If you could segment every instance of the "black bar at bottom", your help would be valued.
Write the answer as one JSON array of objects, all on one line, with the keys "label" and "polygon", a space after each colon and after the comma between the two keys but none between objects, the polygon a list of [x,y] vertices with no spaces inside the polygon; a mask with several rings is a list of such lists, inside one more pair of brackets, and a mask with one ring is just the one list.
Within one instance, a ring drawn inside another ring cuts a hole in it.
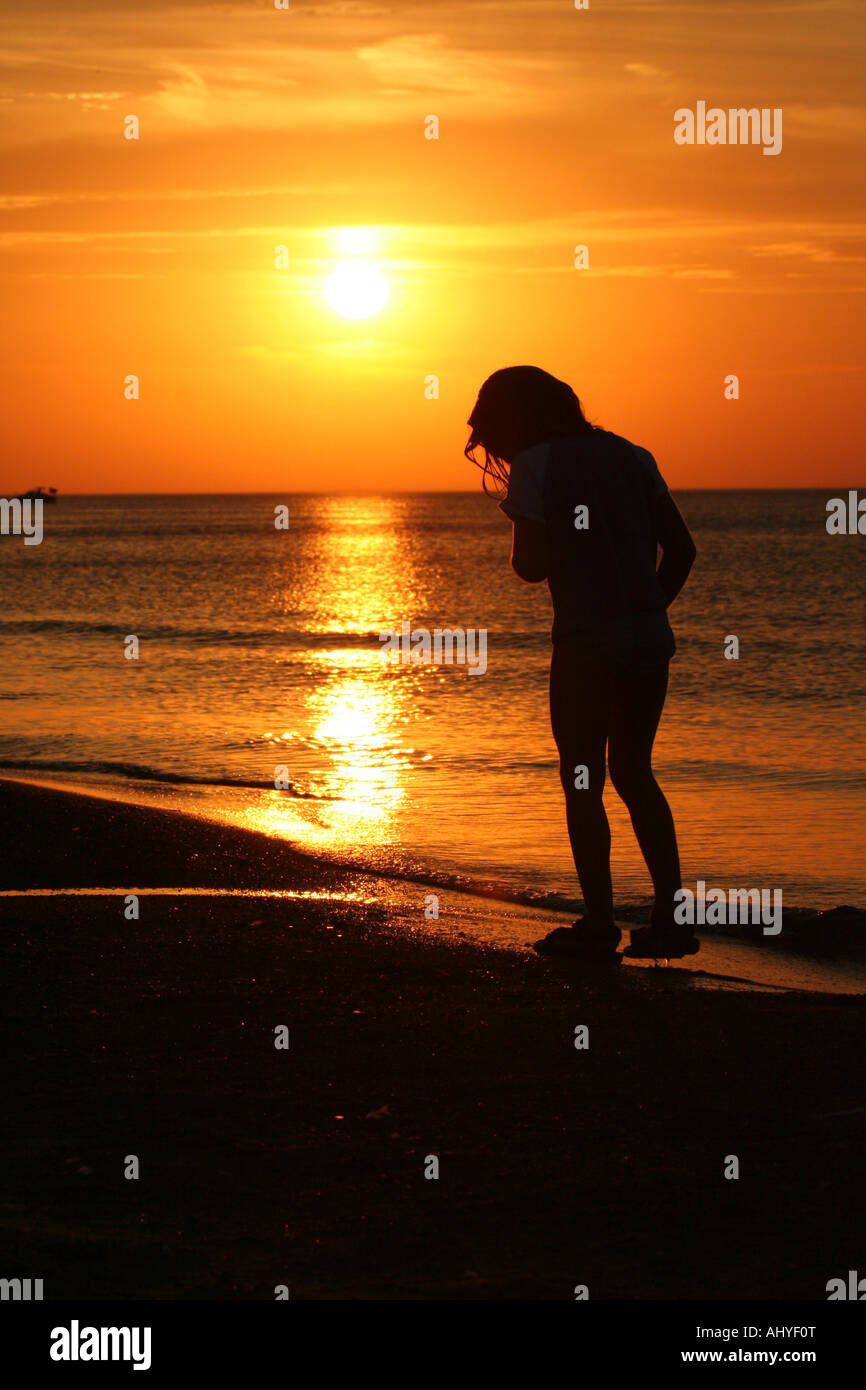
[{"label": "black bar at bottom", "polygon": [[61,1378],[82,1373],[97,1378],[101,1369],[167,1384],[180,1373],[194,1371],[197,1377],[284,1373],[286,1380],[313,1375],[394,1378],[399,1374],[428,1385],[439,1364],[444,1375],[480,1373],[487,1379],[503,1357],[512,1376],[516,1371],[514,1356],[527,1356],[537,1376],[552,1367],[551,1356],[562,1351],[573,1372],[665,1371],[679,1366],[718,1365],[810,1366],[826,1377],[842,1370],[849,1376],[862,1361],[864,1310],[850,1302],[577,1302],[554,1318],[524,1303],[518,1316],[507,1300],[508,1324],[499,1324],[492,1304],[472,1301],[454,1316],[438,1301],[420,1325],[404,1306],[382,1318],[375,1302],[279,1302],[4,1302],[0,1307],[0,1344],[4,1369],[17,1362],[18,1380],[40,1371]]}]

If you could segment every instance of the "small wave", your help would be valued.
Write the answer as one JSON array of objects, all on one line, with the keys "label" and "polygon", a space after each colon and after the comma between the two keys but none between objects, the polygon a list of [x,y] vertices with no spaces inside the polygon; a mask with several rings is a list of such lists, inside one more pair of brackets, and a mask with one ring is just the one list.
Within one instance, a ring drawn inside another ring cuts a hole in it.
[{"label": "small wave", "polygon": [[51,618],[39,619],[0,619],[0,634],[55,634],[111,636],[121,640],[131,628],[139,638],[164,641],[184,641],[204,644],[261,646],[267,645],[330,646],[338,643],[347,646],[379,646],[379,632],[348,632],[342,631],[309,632],[290,629],[262,628],[238,629],[214,627],[182,627],[171,624],[139,623],[134,616],[114,622]]},{"label": "small wave", "polygon": [[741,788],[754,783],[788,788],[794,790],[850,789],[857,790],[866,788],[866,772],[856,768],[836,768],[824,769],[793,766],[788,768],[743,762],[715,760],[674,760],[667,762],[657,761],[656,769],[662,777],[674,777],[684,782],[704,784],[709,788],[716,784],[731,784]]},{"label": "small wave", "polygon": [[[109,760],[53,760],[49,763],[28,759],[4,759],[0,764],[0,771],[27,771],[45,774],[68,773],[101,775],[119,777],[129,780],[147,781],[179,786],[229,787],[233,788],[275,792],[274,781],[217,775],[199,776],[156,769],[140,764]],[[310,792],[290,783],[287,789],[278,789],[294,799],[318,801],[335,801],[338,797]]]},{"label": "small wave", "polygon": [[[51,634],[77,636],[108,636],[120,641],[132,630],[142,640],[195,643],[201,645],[259,647],[293,647],[303,649],[327,649],[331,647],[368,649],[379,654],[381,650],[380,631],[391,631],[394,625],[364,632],[340,629],[319,631],[265,627],[242,629],[203,626],[181,627],[173,624],[141,623],[133,616],[113,622],[53,618],[37,619],[0,619],[0,636]],[[546,635],[533,632],[502,630],[491,634],[504,650],[526,646],[545,647],[549,644]],[[417,625],[431,631],[438,627],[448,627],[448,623],[430,620],[423,624],[419,618]],[[462,626],[454,620],[449,626]]]}]

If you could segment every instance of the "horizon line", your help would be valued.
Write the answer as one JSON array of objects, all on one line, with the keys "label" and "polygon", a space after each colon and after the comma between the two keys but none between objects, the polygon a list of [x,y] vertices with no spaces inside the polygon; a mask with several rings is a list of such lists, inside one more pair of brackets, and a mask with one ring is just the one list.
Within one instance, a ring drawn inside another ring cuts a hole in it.
[{"label": "horizon line", "polygon": [[[268,497],[286,494],[297,496],[355,496],[359,497],[449,495],[472,496],[485,496],[483,490],[478,488],[366,489],[337,488],[329,489],[304,489],[288,488],[282,491],[277,489],[259,490],[179,491],[77,492],[57,492],[56,500],[89,497],[119,498],[124,497]],[[696,492],[818,492],[866,489],[866,482],[858,484],[846,483],[830,484],[739,486],[735,485],[670,487],[671,493]],[[23,493],[9,492],[0,495],[6,499],[21,498]],[[493,500],[497,500],[493,494],[485,494]]]}]

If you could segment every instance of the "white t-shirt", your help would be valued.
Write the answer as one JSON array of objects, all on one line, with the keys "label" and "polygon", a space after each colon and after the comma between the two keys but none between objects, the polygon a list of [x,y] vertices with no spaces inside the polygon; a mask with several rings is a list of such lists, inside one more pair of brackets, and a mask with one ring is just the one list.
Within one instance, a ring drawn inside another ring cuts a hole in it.
[{"label": "white t-shirt", "polygon": [[670,657],[676,648],[666,613],[666,600],[657,575],[655,501],[669,492],[651,453],[608,431],[594,430],[571,439],[546,441],[521,452],[511,464],[507,494],[500,506],[509,517],[528,519],[546,525],[548,577],[554,612],[552,641],[571,636],[635,669]]},{"label": "white t-shirt", "polygon": [[[523,451],[514,458],[509,471],[509,483],[506,498],[498,505],[511,518],[519,517],[541,522],[545,521],[543,501],[545,478],[552,447],[551,442],[542,442]],[[630,445],[640,462],[652,479],[653,496],[663,496],[669,489],[659,470],[654,457],[648,450],[614,435],[613,439]]]}]

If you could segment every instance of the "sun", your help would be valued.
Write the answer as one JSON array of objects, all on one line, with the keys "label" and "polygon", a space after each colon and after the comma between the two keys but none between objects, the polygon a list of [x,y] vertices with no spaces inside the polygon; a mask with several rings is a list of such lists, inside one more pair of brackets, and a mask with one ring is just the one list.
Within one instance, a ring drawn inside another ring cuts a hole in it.
[{"label": "sun", "polygon": [[387,279],[374,265],[364,261],[348,261],[340,264],[327,280],[325,286],[325,295],[328,303],[335,312],[348,319],[366,319],[379,312],[387,300],[389,291]]}]

